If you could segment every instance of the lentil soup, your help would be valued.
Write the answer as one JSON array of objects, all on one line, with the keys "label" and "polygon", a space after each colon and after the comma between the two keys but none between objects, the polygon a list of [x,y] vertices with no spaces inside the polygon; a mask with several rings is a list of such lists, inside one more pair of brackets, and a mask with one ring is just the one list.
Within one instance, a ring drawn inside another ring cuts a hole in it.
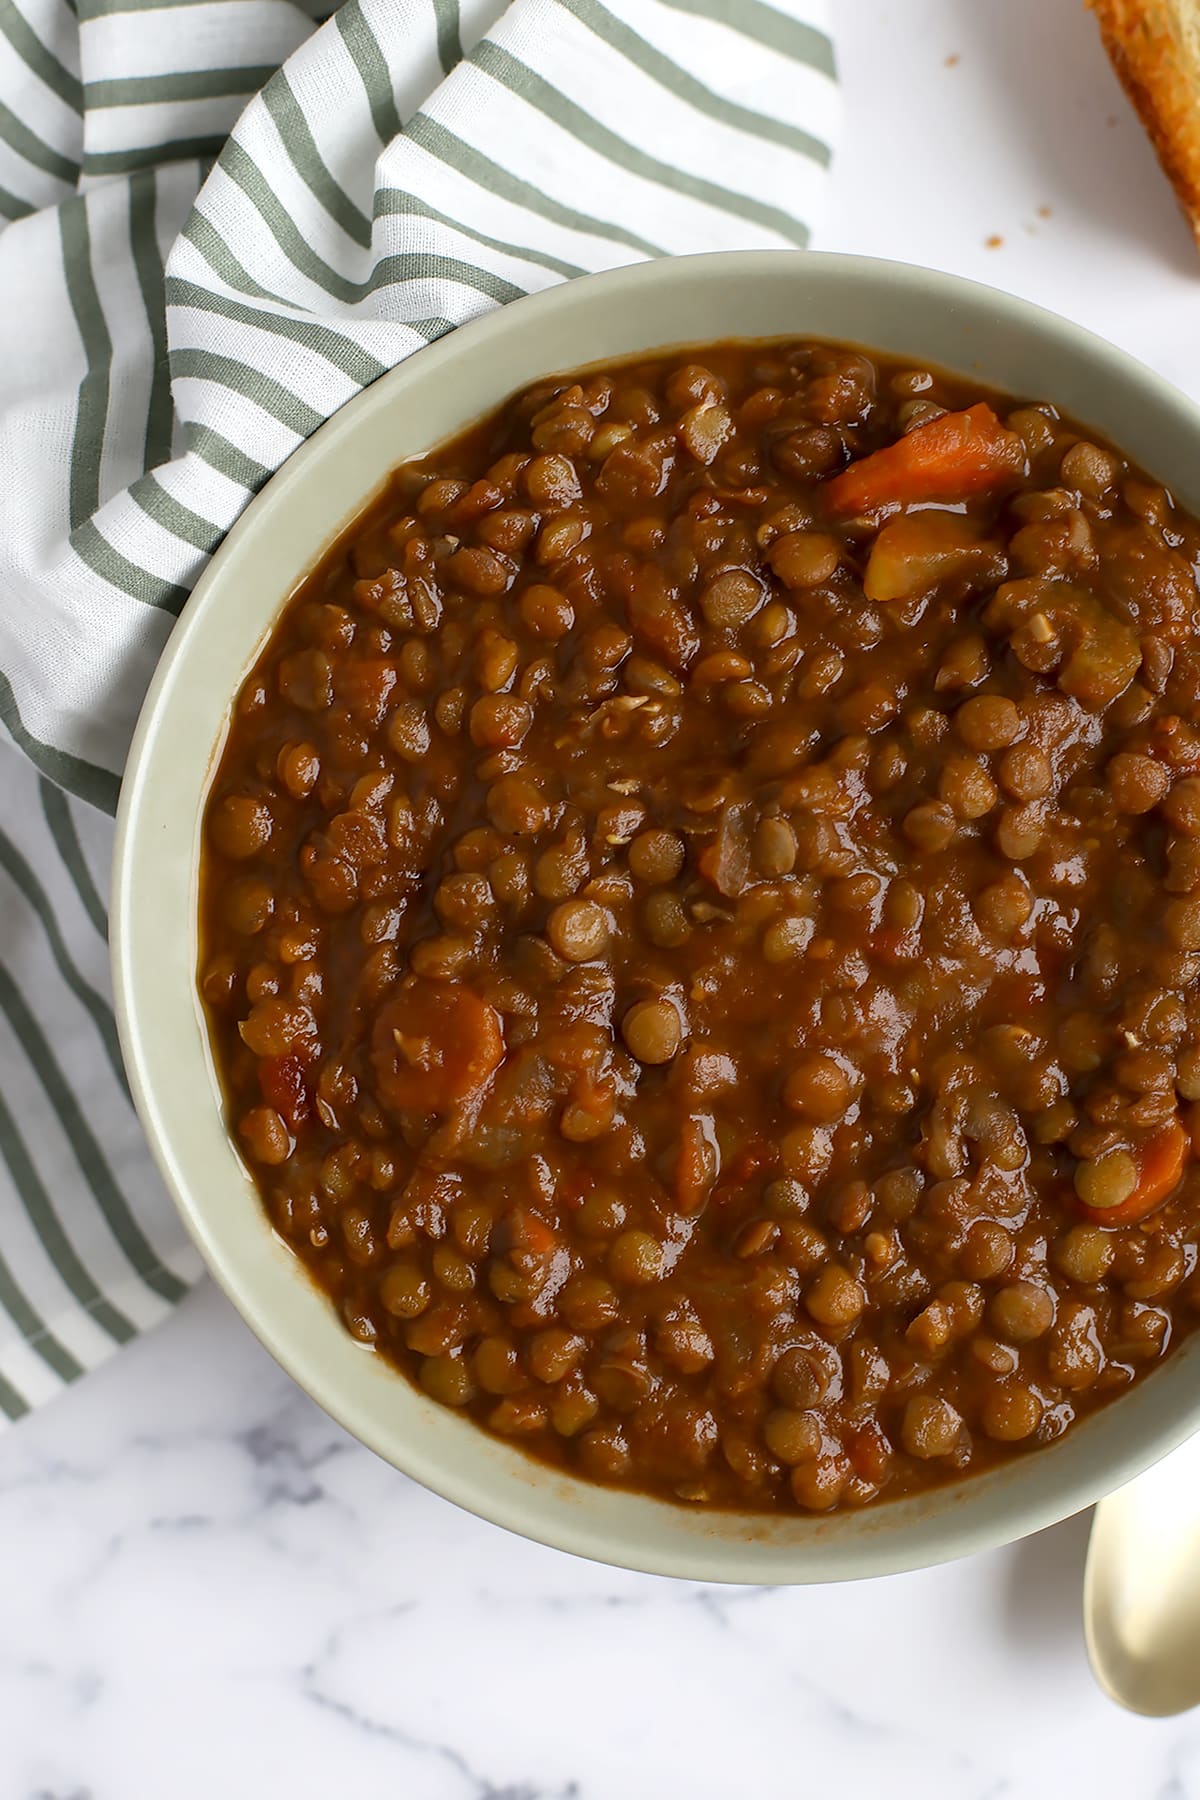
[{"label": "lentil soup", "polygon": [[1193,1161],[1200,1102],[1200,529],[1158,485],[1047,406],[1007,400],[960,378],[841,345],[723,344],[547,381],[422,461],[405,466],[293,599],[240,694],[208,801],[201,869],[201,987],[231,1122],[275,1228],[329,1294],[349,1330],[443,1403],[571,1472],[697,1504],[819,1511],[910,1493],[1046,1444],[1160,1361],[1200,1308],[1200,1187]]}]

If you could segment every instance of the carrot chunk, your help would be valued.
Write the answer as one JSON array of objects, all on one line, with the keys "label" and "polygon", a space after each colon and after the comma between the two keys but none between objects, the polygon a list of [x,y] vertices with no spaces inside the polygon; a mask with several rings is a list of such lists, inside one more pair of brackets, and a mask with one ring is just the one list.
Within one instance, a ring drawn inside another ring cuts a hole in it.
[{"label": "carrot chunk", "polygon": [[482,1093],[502,1063],[505,1049],[500,1019],[495,1010],[471,990],[444,982],[418,979],[379,1012],[373,1035],[372,1059],[381,1099],[396,1110],[429,1113],[443,1113]]},{"label": "carrot chunk", "polygon": [[266,1057],[259,1060],[257,1072],[263,1099],[280,1114],[288,1128],[294,1132],[310,1115],[310,1099],[302,1058],[293,1053],[288,1055]]},{"label": "carrot chunk", "polygon": [[1170,1197],[1181,1180],[1192,1146],[1188,1135],[1178,1117],[1170,1120],[1135,1147],[1133,1156],[1137,1172],[1137,1183],[1127,1197],[1117,1205],[1106,1207],[1082,1205],[1082,1210],[1087,1218],[1100,1225],[1117,1226],[1135,1223],[1148,1216],[1160,1204]]},{"label": "carrot chunk", "polygon": [[860,459],[824,485],[828,509],[839,514],[864,514],[920,502],[953,502],[1020,479],[1025,470],[1025,452],[1019,436],[1007,429],[984,402],[963,411],[946,413],[918,427],[892,444]]},{"label": "carrot chunk", "polygon": [[976,525],[959,514],[928,510],[897,516],[882,526],[873,544],[864,574],[864,594],[873,602],[906,601],[926,593],[943,582],[957,581],[986,586],[1003,578],[1006,566],[1004,554],[998,542],[981,537]]}]

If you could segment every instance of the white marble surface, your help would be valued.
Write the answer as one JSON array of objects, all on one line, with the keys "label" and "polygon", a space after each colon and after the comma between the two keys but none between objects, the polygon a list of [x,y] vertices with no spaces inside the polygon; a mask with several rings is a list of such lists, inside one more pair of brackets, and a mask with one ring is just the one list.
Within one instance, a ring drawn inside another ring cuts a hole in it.
[{"label": "white marble surface", "polygon": [[[161,1330],[0,1442],[0,1800],[375,1800],[732,1800],[733,1796],[887,1795],[889,1800],[1200,1799],[1200,1716],[1158,1725],[1122,1716],[1092,1688],[1079,1635],[1079,1588],[1086,1520],[967,1564],[851,1588],[803,1591],[710,1589],[603,1570],[515,1540],[452,1509],[374,1461],[304,1399],[207,1285]],[[1103,63],[1078,0],[840,0],[848,126],[826,246],[908,256],[1008,285],[1105,331],[1200,395],[1200,263]]]}]

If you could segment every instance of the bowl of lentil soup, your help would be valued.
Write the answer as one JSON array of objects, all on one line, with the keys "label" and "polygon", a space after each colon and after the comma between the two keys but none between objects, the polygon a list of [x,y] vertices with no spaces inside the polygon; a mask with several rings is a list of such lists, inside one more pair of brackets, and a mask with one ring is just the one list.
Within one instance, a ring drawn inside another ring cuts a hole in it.
[{"label": "bowl of lentil soup", "polygon": [[1049,1525],[1132,1476],[1195,1429],[1200,1178],[1193,1173],[1200,867],[1197,413],[1159,378],[1069,323],[974,284],[893,264],[784,252],[677,259],[575,281],[471,323],[380,380],[303,446],[244,515],[197,588],[148,695],[122,795],[114,899],[114,979],[136,1103],[170,1189],[217,1278],[280,1362],[363,1442],[434,1489],[507,1527],[604,1561],[699,1578],[773,1582],[847,1578],[927,1564]]}]

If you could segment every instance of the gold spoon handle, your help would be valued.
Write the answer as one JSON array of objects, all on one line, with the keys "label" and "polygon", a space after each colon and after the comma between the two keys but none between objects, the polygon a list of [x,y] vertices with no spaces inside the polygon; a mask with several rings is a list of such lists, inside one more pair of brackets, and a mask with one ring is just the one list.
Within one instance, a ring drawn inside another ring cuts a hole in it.
[{"label": "gold spoon handle", "polygon": [[1100,1503],[1094,1515],[1084,1583],[1084,1628],[1089,1657],[1097,1682],[1117,1703],[1146,1716],[1169,1716],[1200,1704],[1200,1438],[1199,1434],[1141,1476]]}]

